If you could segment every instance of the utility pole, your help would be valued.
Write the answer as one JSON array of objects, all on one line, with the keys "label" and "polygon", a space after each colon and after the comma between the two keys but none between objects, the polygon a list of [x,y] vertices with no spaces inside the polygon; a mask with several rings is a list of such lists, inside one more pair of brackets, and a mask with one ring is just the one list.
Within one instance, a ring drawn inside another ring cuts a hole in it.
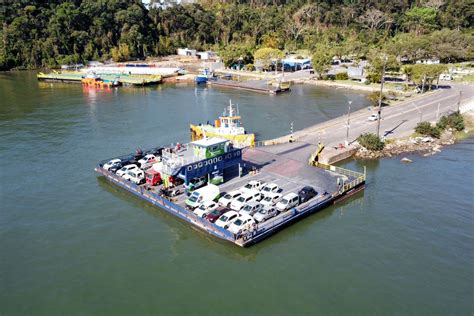
[{"label": "utility pole", "polygon": [[462,91],[459,91],[459,98],[457,104],[457,111],[460,112],[460,107],[462,96]]},{"label": "utility pole", "polygon": [[350,113],[351,105],[352,101],[348,101],[348,112],[347,117],[346,134],[346,146],[350,145],[349,144],[349,137],[350,121]]},{"label": "utility pole", "polygon": [[426,77],[426,74],[423,76],[422,89],[421,93],[424,93],[424,89]]},{"label": "utility pole", "polygon": [[288,142],[292,143],[294,141],[293,136],[293,122],[291,122],[290,125],[290,141]]},{"label": "utility pole", "polygon": [[382,72],[381,81],[381,85],[379,98],[378,111],[378,118],[377,131],[377,135],[379,138],[380,127],[381,115],[382,99],[384,82],[384,78],[387,60],[387,57],[384,53],[384,62]]}]

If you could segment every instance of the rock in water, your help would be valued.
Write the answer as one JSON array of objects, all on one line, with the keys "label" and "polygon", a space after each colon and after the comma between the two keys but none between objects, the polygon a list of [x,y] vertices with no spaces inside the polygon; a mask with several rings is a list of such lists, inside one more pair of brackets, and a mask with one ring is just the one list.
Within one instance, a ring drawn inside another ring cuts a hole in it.
[{"label": "rock in water", "polygon": [[405,157],[401,159],[401,162],[407,163],[411,163],[412,161],[412,160],[406,157]]}]

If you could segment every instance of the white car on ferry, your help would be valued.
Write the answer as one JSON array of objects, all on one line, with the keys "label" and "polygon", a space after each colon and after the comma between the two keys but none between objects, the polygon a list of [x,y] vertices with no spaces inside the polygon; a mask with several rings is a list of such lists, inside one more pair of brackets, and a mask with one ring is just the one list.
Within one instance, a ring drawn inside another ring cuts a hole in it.
[{"label": "white car on ferry", "polygon": [[267,195],[280,192],[281,189],[280,188],[276,183],[268,183],[270,184],[266,184],[261,190],[261,191],[264,196],[268,196]]},{"label": "white car on ferry", "polygon": [[218,200],[218,203],[223,206],[228,207],[229,207],[232,201],[242,195],[242,192],[237,190],[232,191],[227,193]]},{"label": "white car on ferry", "polygon": [[219,217],[215,223],[218,226],[227,229],[232,222],[233,221],[238,218],[239,214],[235,211],[228,211]]},{"label": "white car on ferry", "polygon": [[137,170],[139,169],[137,165],[133,164],[130,164],[123,167],[115,173],[119,176],[122,177],[130,171],[133,170]]},{"label": "white car on ferry", "polygon": [[230,208],[236,211],[240,211],[245,205],[252,201],[259,201],[263,198],[262,194],[258,191],[254,190],[251,190],[243,194],[236,199],[231,202]]},{"label": "white car on ferry", "polygon": [[145,183],[145,175],[143,170],[138,169],[134,169],[127,172],[123,177],[126,180],[128,180],[138,185]]},{"label": "white car on ferry", "polygon": [[116,167],[120,166],[121,162],[121,160],[119,159],[112,159],[103,165],[103,169],[108,170],[113,168]]},{"label": "white car on ferry", "polygon": [[299,205],[299,196],[295,193],[288,193],[288,194],[282,197],[280,201],[276,204],[276,209],[277,207],[278,211],[283,212]]},{"label": "white car on ferry", "polygon": [[277,215],[278,215],[278,211],[276,208],[272,207],[266,207],[261,210],[253,215],[253,218],[259,223],[263,222]]},{"label": "white car on ferry", "polygon": [[203,218],[210,213],[219,207],[218,203],[217,203],[213,201],[207,201],[203,203],[193,211],[194,214],[198,216]]},{"label": "white car on ferry", "polygon": [[273,206],[277,203],[278,203],[282,196],[281,194],[277,193],[270,193],[266,195],[265,196],[261,201],[260,203],[265,206]]},{"label": "white car on ferry", "polygon": [[146,154],[142,159],[138,160],[138,162],[140,165],[141,169],[145,170],[146,169],[150,168],[154,163],[159,162],[159,160],[155,155],[151,154]]},{"label": "white car on ferry", "polygon": [[236,219],[229,225],[228,230],[229,231],[234,234],[244,233],[248,231],[256,224],[255,220],[251,216],[247,215],[241,215]]},{"label": "white car on ferry", "polygon": [[264,185],[264,182],[263,182],[259,180],[252,180],[245,185],[239,189],[242,193],[246,193],[250,191],[256,190],[260,190]]}]

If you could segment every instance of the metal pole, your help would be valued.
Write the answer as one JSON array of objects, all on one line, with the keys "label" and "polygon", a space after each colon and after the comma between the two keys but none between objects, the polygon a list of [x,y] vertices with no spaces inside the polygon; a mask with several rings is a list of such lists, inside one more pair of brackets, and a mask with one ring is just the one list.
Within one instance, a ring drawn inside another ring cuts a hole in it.
[{"label": "metal pole", "polygon": [[384,62],[382,72],[381,81],[381,85],[379,98],[378,111],[378,116],[377,133],[378,138],[379,136],[380,128],[381,114],[382,100],[384,81],[385,69],[386,67],[387,57],[385,54],[384,58]]},{"label": "metal pole", "polygon": [[438,121],[439,116],[440,104],[439,102],[438,104],[436,117],[436,121]]},{"label": "metal pole", "polygon": [[349,104],[348,109],[347,119],[346,132],[346,146],[350,145],[349,144],[349,137],[350,121],[350,113],[351,105],[352,101],[348,101]]},{"label": "metal pole", "polygon": [[457,111],[460,112],[460,106],[462,95],[462,91],[459,91],[459,99],[457,104],[458,108],[457,106]]}]

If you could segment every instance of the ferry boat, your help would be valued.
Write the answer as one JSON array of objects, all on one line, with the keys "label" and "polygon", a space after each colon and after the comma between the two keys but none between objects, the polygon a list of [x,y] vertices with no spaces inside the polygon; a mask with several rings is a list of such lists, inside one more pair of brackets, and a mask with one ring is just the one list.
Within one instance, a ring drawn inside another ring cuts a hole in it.
[{"label": "ferry boat", "polygon": [[209,124],[201,125],[190,125],[191,137],[192,141],[194,141],[208,137],[217,137],[231,140],[236,147],[251,147],[255,146],[255,133],[248,134],[245,130],[241,123],[241,117],[234,108],[230,100],[227,111],[224,111],[223,115],[216,119],[214,125]]}]

